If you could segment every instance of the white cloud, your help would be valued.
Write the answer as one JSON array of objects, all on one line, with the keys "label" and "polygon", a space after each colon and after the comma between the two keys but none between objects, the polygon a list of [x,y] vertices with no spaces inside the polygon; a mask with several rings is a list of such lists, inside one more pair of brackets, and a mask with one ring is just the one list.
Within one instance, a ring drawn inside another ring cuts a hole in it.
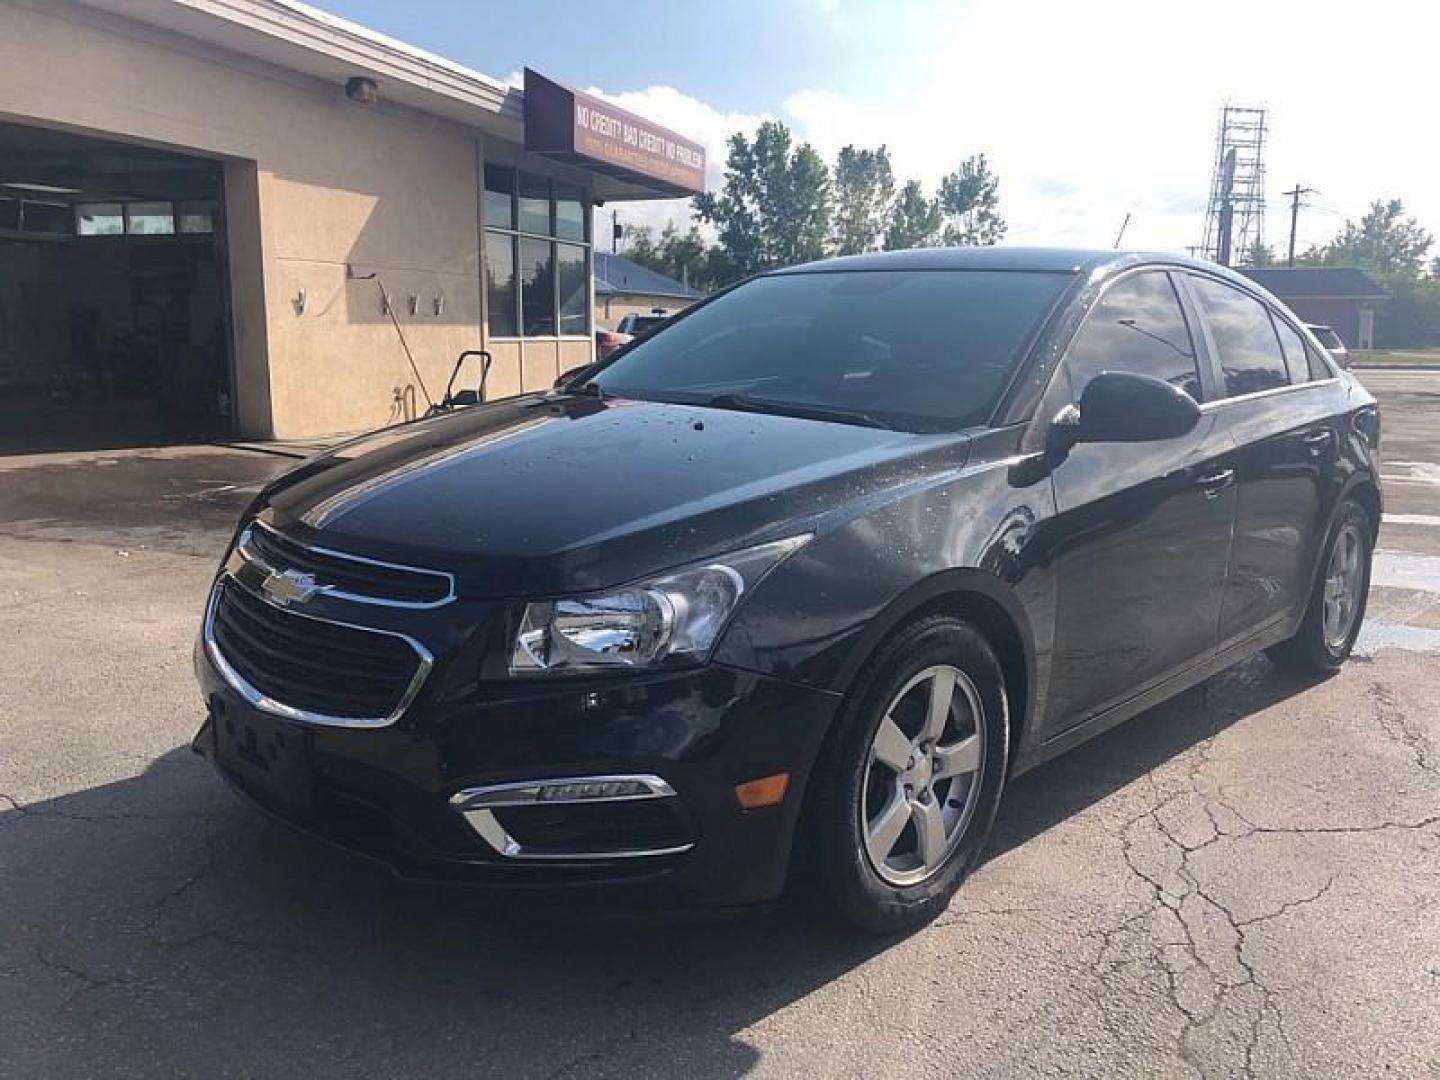
[{"label": "white cloud", "polygon": [[[800,88],[779,103],[778,115],[829,159],[846,143],[889,146],[898,176],[932,185],[970,153],[985,152],[1000,177],[1002,205],[1013,242],[1110,246],[1128,211],[1127,246],[1180,250],[1200,241],[1219,109],[1224,102],[1270,108],[1268,241],[1283,249],[1289,219],[1281,192],[1297,181],[1321,191],[1301,218],[1300,245],[1326,240],[1346,215],[1359,216],[1372,197],[1397,196],[1434,231],[1440,232],[1440,142],[1432,138],[1433,42],[1440,38],[1440,8],[1394,0],[1373,0],[1359,23],[1352,4],[1218,1],[1195,13],[1144,0],[1083,4],[978,0],[916,26],[911,12],[897,6],[894,30],[915,43],[902,70],[886,73],[892,100],[869,100],[832,89]],[[669,87],[611,96],[611,100],[706,143],[713,186],[723,174],[724,138],[736,130],[752,131],[762,116],[723,112]],[[657,222],[686,214],[685,206],[628,204],[621,212]],[[1365,27],[1391,27],[1381,41],[1359,31]]]},{"label": "white cloud", "polygon": [[[729,135],[742,131],[750,136],[767,115],[722,111],[673,87],[660,85],[636,91],[611,93],[592,86],[585,91],[697,141],[706,148],[706,188],[715,189],[722,185]],[[672,220],[683,227],[689,223],[691,216],[689,199],[625,202],[597,211],[595,234],[602,250],[609,250],[610,210],[618,210],[621,222],[631,225],[648,225],[657,231]]]}]

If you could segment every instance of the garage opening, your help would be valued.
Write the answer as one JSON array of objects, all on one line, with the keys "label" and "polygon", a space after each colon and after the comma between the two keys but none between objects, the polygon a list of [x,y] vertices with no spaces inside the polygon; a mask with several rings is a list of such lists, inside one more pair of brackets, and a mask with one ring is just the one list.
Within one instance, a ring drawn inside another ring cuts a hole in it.
[{"label": "garage opening", "polygon": [[232,433],[233,401],[221,166],[217,162],[45,129],[0,123],[0,453],[154,445],[215,439]]}]

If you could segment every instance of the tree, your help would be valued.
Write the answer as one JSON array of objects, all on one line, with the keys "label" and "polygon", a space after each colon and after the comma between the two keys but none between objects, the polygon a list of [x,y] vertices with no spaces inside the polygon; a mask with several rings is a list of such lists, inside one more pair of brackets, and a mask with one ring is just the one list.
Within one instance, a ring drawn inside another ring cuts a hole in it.
[{"label": "tree", "polygon": [[942,178],[938,199],[945,221],[942,237],[943,243],[949,246],[994,245],[1005,235],[1008,226],[998,212],[998,178],[990,171],[985,154],[968,157],[957,171]]},{"label": "tree", "polygon": [[1384,276],[1397,275],[1410,279],[1419,278],[1423,272],[1425,257],[1435,240],[1413,217],[1405,217],[1402,200],[1397,199],[1373,201],[1369,210],[1358,223],[1348,220],[1336,238],[1317,253],[1325,266],[1356,266]]},{"label": "tree", "polygon": [[930,246],[938,243],[943,223],[943,214],[938,202],[926,196],[919,182],[912,180],[906,183],[894,201],[884,239],[885,250],[899,250]]},{"label": "tree", "polygon": [[1255,268],[1262,268],[1273,267],[1277,265],[1277,258],[1273,248],[1257,241],[1245,255],[1244,264]]},{"label": "tree", "polygon": [[894,178],[887,148],[883,145],[874,150],[862,150],[849,144],[839,151],[833,173],[834,211],[832,249],[835,255],[849,255],[875,250],[885,232],[894,193]]},{"label": "tree", "polygon": [[632,261],[703,291],[726,279],[716,277],[717,265],[714,258],[715,248],[707,244],[698,227],[692,224],[684,233],[672,220],[664,226],[657,242],[650,226],[634,226],[629,231],[625,256]]},{"label": "tree", "polygon": [[725,182],[720,193],[706,192],[694,200],[694,209],[701,220],[716,225],[727,266],[737,277],[823,257],[832,216],[832,197],[828,167],[808,143],[793,148],[790,130],[780,122],[768,121],[761,124],[752,142],[740,132],[730,137]]},{"label": "tree", "polygon": [[663,272],[659,249],[654,237],[653,229],[647,225],[627,226],[625,230],[625,257],[640,265]]}]

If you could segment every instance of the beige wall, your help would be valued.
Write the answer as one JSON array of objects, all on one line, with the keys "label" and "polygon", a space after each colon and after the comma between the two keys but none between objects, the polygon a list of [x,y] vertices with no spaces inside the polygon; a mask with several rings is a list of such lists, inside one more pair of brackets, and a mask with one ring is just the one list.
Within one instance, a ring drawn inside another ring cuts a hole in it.
[{"label": "beige wall", "polygon": [[595,325],[612,330],[626,314],[649,314],[657,307],[665,310],[667,314],[675,314],[696,301],[669,297],[624,294],[610,297],[597,297],[594,305]]},{"label": "beige wall", "polygon": [[[242,435],[289,438],[357,430],[407,418],[424,407],[424,397],[382,301],[377,281],[384,283],[422,379],[437,398],[459,351],[483,345],[478,199],[482,138],[469,128],[399,107],[355,105],[338,86],[277,69],[63,1],[0,0],[0,118],[145,143],[225,160],[227,245],[229,250],[237,406]],[[499,348],[491,386],[500,393],[550,384],[566,356],[587,343],[538,341]],[[359,275],[378,275],[369,281],[347,277],[347,264]]]}]

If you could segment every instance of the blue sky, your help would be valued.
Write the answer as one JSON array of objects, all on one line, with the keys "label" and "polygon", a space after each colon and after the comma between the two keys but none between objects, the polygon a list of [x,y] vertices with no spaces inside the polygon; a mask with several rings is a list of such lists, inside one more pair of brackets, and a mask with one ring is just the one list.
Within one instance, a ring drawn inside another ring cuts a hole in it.
[{"label": "blue sky", "polygon": [[[1283,248],[1289,223],[1282,191],[1297,182],[1320,190],[1301,217],[1300,246],[1325,241],[1376,197],[1399,197],[1433,231],[1440,233],[1440,141],[1429,135],[1440,6],[1401,0],[1369,0],[1363,10],[1335,0],[1209,0],[1185,5],[1144,0],[754,0],[610,0],[606,4],[536,0],[314,0],[321,8],[503,79],[528,65],[564,82],[593,91],[707,144],[711,184],[720,182],[725,136],[774,117],[831,159],[844,144],[889,145],[899,180],[917,178],[931,188],[970,153],[986,152],[1001,180],[1001,205],[1013,242],[1109,246],[1128,212],[1127,246],[1181,250],[1200,241],[1218,111],[1224,102],[1270,108],[1268,241]],[[688,218],[685,204],[633,204],[620,211],[636,223]]]},{"label": "blue sky", "polygon": [[[884,29],[894,11],[882,3],[846,7],[823,0],[723,0],[717,3],[664,0],[598,3],[569,0],[414,0],[403,4],[388,0],[319,0],[316,6],[491,74],[503,75],[528,65],[566,83],[630,90],[657,84],[678,87],[726,112],[772,112],[795,90],[810,87],[849,91],[871,101],[896,97],[894,74],[904,45]],[[906,18],[913,21],[962,4],[905,3]]]}]

